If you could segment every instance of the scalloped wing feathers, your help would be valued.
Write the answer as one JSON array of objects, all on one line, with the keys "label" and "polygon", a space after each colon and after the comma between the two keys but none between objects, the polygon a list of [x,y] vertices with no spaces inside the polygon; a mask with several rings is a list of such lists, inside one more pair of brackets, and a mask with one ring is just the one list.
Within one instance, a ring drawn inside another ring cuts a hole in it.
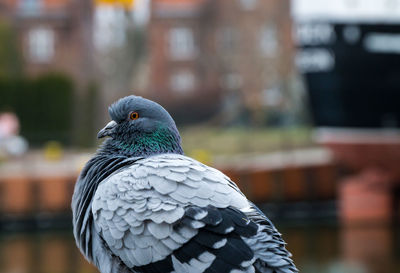
[{"label": "scalloped wing feathers", "polygon": [[[264,227],[249,219],[242,213],[252,206],[230,179],[216,169],[209,167],[183,155],[165,154],[138,160],[132,165],[114,174],[101,182],[93,198],[92,209],[95,228],[106,244],[109,250],[127,266],[137,272],[215,272],[254,272],[253,262],[258,258],[258,266],[268,272],[269,264],[274,268],[281,267],[283,272],[296,272],[289,254],[284,248],[284,242],[274,235],[275,227]],[[233,254],[238,264],[228,263]],[[214,258],[218,255],[225,257],[228,261]],[[289,257],[281,258],[282,253]]]},{"label": "scalloped wing feathers", "polygon": [[162,155],[140,160],[133,165],[111,176],[100,184],[95,194],[92,206],[92,210],[97,228],[113,252],[119,256],[129,267],[140,266],[163,259],[173,251],[194,236],[198,231],[194,228],[185,228],[173,234],[172,225],[184,216],[184,207],[190,204],[202,207],[210,205],[220,208],[231,206],[241,208],[248,206],[247,200],[238,192],[227,185],[232,182],[220,172],[191,159],[180,155]]}]

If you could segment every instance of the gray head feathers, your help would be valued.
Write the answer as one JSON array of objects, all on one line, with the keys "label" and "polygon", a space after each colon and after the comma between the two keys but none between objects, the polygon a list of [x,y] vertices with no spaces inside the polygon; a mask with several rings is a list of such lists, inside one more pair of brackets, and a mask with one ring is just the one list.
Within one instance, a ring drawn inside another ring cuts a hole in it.
[{"label": "gray head feathers", "polygon": [[[129,156],[149,156],[154,154],[169,153],[183,153],[180,143],[181,139],[175,123],[167,111],[160,105],[150,100],[137,96],[131,95],[118,100],[109,107],[109,114],[113,121],[106,125],[99,133],[99,137],[108,136],[112,138],[105,142],[102,150],[108,153],[119,154],[123,154]],[[132,118],[132,114],[135,114],[135,118]]]},{"label": "gray head feathers", "polygon": [[170,124],[175,126],[175,122],[166,110],[162,106],[155,102],[144,98],[140,96],[131,95],[120,99],[112,104],[108,109],[110,116],[113,120],[117,122],[121,122],[127,119],[130,112],[135,111],[139,113],[139,116],[141,116],[153,119]]}]

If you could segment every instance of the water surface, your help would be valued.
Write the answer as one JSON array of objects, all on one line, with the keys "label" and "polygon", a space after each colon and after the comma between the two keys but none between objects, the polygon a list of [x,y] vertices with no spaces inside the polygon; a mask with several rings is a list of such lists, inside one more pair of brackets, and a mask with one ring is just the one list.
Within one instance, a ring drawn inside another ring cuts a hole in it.
[{"label": "water surface", "polygon": [[[400,272],[400,246],[398,233],[395,228],[385,227],[355,228],[340,229],[336,227],[318,227],[314,226],[302,227],[286,227],[279,228],[288,244],[288,248],[293,254],[295,260],[301,272],[314,273],[391,273]],[[75,246],[72,234],[68,231],[56,232],[42,231],[30,233],[0,233],[0,273],[94,273],[98,271],[88,264],[83,258]]]}]

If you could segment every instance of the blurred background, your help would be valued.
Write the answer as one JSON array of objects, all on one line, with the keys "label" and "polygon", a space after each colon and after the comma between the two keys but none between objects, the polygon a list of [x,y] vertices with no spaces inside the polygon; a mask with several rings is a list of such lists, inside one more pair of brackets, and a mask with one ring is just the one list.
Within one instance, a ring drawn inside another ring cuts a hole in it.
[{"label": "blurred background", "polygon": [[222,170],[277,224],[301,272],[354,273],[400,272],[400,172],[398,167],[400,153],[400,0],[63,0],[0,0],[0,272],[9,273],[41,272],[62,273],[89,273],[98,271],[82,259],[72,237],[70,203],[74,185],[80,170],[99,144],[95,135],[109,120],[107,106],[119,98],[133,93],[161,103],[174,117],[183,137],[183,146],[186,154]]}]

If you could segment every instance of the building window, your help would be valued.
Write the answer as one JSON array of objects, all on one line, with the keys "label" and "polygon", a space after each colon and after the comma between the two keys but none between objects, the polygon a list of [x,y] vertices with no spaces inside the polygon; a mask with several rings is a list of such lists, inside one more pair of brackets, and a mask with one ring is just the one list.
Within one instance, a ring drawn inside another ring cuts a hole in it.
[{"label": "building window", "polygon": [[262,54],[267,57],[272,57],[276,55],[278,50],[278,40],[276,27],[274,26],[268,25],[270,26],[266,26],[261,29],[260,38],[260,49]]},{"label": "building window", "polygon": [[42,0],[20,0],[18,6],[19,11],[23,14],[26,15],[35,15],[39,14],[42,8]]},{"label": "building window", "polygon": [[271,107],[276,107],[282,104],[284,100],[284,97],[280,88],[278,87],[280,86],[272,86],[274,87],[264,89],[262,92],[262,101],[263,105]]},{"label": "building window", "polygon": [[54,52],[54,31],[48,28],[44,27],[39,27],[33,29],[29,31],[28,38],[29,58],[32,62],[43,63],[49,62],[53,58]]},{"label": "building window", "polygon": [[194,37],[193,32],[191,29],[184,27],[178,27],[172,28],[169,32],[169,37],[168,35],[169,43],[169,50],[171,58],[179,60],[190,59],[195,57],[196,51],[194,41]]},{"label": "building window", "polygon": [[196,82],[195,77],[193,73],[187,70],[181,70],[183,71],[176,72],[171,76],[170,81],[170,88],[174,91],[178,92],[179,93],[186,93],[192,91],[195,87]]},{"label": "building window", "polygon": [[220,78],[220,81],[222,88],[230,90],[237,90],[241,88],[243,83],[243,80],[241,75],[237,73],[228,73]]},{"label": "building window", "polygon": [[[248,10],[254,10],[256,7],[258,0],[239,0],[240,3],[243,9]],[[264,1],[266,0],[262,0]]]},{"label": "building window", "polygon": [[126,18],[125,10],[121,9],[117,9],[110,5],[100,5],[95,9],[94,18],[94,44],[100,52],[105,52],[110,49],[121,48],[125,43],[127,39],[127,34],[128,22]]},{"label": "building window", "polygon": [[227,51],[234,50],[238,45],[238,31],[235,29],[231,27],[224,27],[218,30],[216,39],[217,43],[217,47],[222,50]]}]

